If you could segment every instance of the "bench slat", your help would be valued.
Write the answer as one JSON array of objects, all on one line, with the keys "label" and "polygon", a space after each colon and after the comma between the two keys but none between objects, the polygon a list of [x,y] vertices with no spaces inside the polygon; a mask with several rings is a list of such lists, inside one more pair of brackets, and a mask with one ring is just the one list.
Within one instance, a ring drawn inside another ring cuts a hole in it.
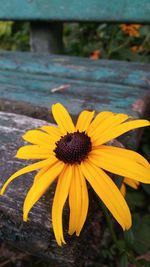
[{"label": "bench slat", "polygon": [[59,55],[55,55],[25,52],[8,52],[0,51],[0,70],[15,70],[15,71],[40,74],[45,74],[54,76],[78,79],[82,80],[106,82],[123,84],[136,86],[139,85],[143,87],[149,87],[149,72],[150,68],[149,64],[137,63],[129,63],[125,61],[104,60],[100,60],[94,61],[86,58],[78,57],[74,57]]},{"label": "bench slat", "polygon": [[[142,116],[148,106],[150,99],[149,65],[145,64],[130,63],[115,61],[105,61],[101,60],[94,62],[92,60],[70,57],[44,55],[38,56],[31,53],[4,53],[0,52],[0,97],[1,109],[4,110],[7,105],[7,111],[13,111],[18,105],[23,108],[18,112],[31,115],[29,112],[29,105],[34,109],[48,110],[46,112],[49,116],[51,104],[55,102],[61,102],[68,108],[73,116],[76,117],[83,108],[99,111],[106,110],[111,110],[114,112],[123,112],[136,117]],[[10,101],[14,101],[14,105],[6,104]]]},{"label": "bench slat", "polygon": [[80,1],[72,0],[73,1],[67,0],[50,0],[34,0],[30,1],[24,0],[11,0],[3,2],[3,0],[0,0],[0,19],[7,20],[34,20],[71,21],[88,21],[111,22],[133,22],[146,23],[150,22],[150,0],[119,0],[121,1],[115,0],[108,1],[100,0],[84,0]]}]

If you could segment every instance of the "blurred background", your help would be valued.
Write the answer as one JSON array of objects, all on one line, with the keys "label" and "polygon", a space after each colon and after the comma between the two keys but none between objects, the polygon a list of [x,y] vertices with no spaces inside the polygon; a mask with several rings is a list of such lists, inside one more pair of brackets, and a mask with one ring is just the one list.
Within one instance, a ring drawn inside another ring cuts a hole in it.
[{"label": "blurred background", "polygon": [[[90,57],[93,59],[114,59],[132,61],[138,61],[146,63],[150,62],[150,26],[146,25],[143,26],[139,24],[124,24],[116,25],[93,23],[65,23],[64,26],[64,30],[63,39],[65,47],[65,54],[76,56]],[[29,51],[29,23],[14,22],[10,21],[4,22],[0,21],[0,49],[11,50],[16,50]]]}]

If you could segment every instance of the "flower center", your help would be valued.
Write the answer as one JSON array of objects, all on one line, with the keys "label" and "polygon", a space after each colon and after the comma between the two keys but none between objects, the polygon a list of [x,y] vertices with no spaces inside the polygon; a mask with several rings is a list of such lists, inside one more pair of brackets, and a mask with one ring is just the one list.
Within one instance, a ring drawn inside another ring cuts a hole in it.
[{"label": "flower center", "polygon": [[80,132],[79,131],[72,133],[68,133],[64,136],[57,142],[56,143],[56,147],[54,151],[56,155],[57,158],[65,163],[72,164],[78,163],[79,165],[86,157],[87,159],[88,154],[91,150],[91,146],[92,148],[90,137],[84,132]]}]

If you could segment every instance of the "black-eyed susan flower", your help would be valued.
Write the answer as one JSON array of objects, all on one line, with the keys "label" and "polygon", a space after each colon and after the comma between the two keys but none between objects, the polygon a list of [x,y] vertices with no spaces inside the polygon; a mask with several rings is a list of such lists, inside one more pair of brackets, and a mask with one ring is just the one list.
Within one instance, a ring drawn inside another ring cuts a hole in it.
[{"label": "black-eyed susan flower", "polygon": [[125,200],[120,191],[106,172],[106,171],[146,183],[150,183],[150,166],[146,159],[134,151],[107,145],[107,142],[133,129],[150,125],[149,121],[143,120],[128,121],[129,117],[125,114],[115,114],[112,112],[106,111],[99,113],[93,120],[94,112],[86,111],[81,112],[75,126],[68,112],[60,103],[52,105],[52,111],[54,118],[59,127],[51,126],[44,126],[39,129],[28,131],[22,138],[32,144],[20,148],[17,153],[16,157],[23,159],[40,159],[40,161],[32,164],[18,171],[11,176],[4,185],[1,191],[2,195],[9,183],[22,174],[39,169],[39,171],[36,175],[33,184],[27,194],[23,208],[23,220],[27,221],[29,211],[57,178],[57,184],[52,207],[52,222],[55,236],[58,244],[61,245],[65,242],[63,234],[62,214],[64,205],[68,197],[70,210],[69,227],[68,231],[71,236],[74,232],[78,236],[83,226],[87,216],[89,202],[87,186],[88,182],[124,230],[129,229],[131,225],[131,215]]},{"label": "black-eyed susan flower", "polygon": [[134,189],[138,189],[138,188],[140,184],[141,183],[135,180],[133,180],[129,178],[125,177],[123,180],[123,182],[121,186],[120,190],[124,197],[126,194],[126,185],[132,187]]}]

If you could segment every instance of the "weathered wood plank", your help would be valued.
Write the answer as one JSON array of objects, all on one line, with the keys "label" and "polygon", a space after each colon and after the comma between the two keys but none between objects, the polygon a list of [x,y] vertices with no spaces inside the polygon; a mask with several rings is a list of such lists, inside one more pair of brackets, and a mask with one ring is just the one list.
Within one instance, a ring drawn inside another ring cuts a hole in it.
[{"label": "weathered wood plank", "polygon": [[100,0],[84,0],[80,1],[72,0],[73,1],[67,0],[50,0],[52,1],[46,0],[29,0],[31,1],[23,0],[13,0],[5,1],[5,5],[2,0],[0,0],[0,18],[7,20],[42,20],[65,21],[85,21],[118,22],[135,22],[146,23],[150,22],[150,0],[142,0],[119,0],[121,1],[115,0],[108,1]]},{"label": "weathered wood plank", "polygon": [[[115,112],[124,112],[135,117],[143,116],[144,113],[149,104],[150,98],[150,81],[149,72],[150,68],[148,64],[142,64],[113,61],[106,61],[100,60],[96,62],[86,59],[70,57],[43,55],[43,56],[27,53],[9,53],[0,52],[0,88],[1,110],[5,110],[12,111],[16,108],[25,114],[29,114],[28,111],[29,106],[34,110],[41,110],[41,117],[43,112],[49,116],[49,111],[51,104],[58,101],[64,104],[71,112],[74,117],[84,108],[93,109],[98,111],[107,110],[111,110]],[[12,105],[7,103],[9,101],[14,101]]]},{"label": "weathered wood plank", "polygon": [[47,74],[52,75],[69,78],[75,78],[88,81],[97,81],[123,84],[130,85],[136,85],[144,86],[148,87],[150,83],[150,79],[149,74],[150,68],[149,64],[137,63],[129,63],[124,61],[104,60],[100,60],[94,61],[86,58],[78,57],[60,56],[38,53],[38,55],[33,53],[25,52],[10,52],[0,51],[0,69],[13,70],[24,72],[40,74]]},{"label": "weathered wood plank", "polygon": [[[102,227],[101,223],[102,219],[102,215],[100,207],[95,200],[95,194],[91,195],[90,207],[88,219],[84,228],[79,238],[74,236],[69,238],[67,234],[68,222],[68,206],[66,205],[64,212],[64,228],[67,244],[61,248],[57,245],[53,234],[51,220],[51,208],[55,186],[54,184],[49,191],[40,200],[32,209],[30,213],[30,219],[27,223],[23,223],[22,218],[22,207],[25,196],[33,180],[35,172],[32,172],[17,179],[13,182],[11,184],[4,195],[0,197],[0,240],[4,240],[17,247],[48,260],[56,266],[73,267],[82,266],[83,262],[90,261],[86,266],[91,266],[90,262],[94,262],[94,257],[99,256],[102,234]],[[20,160],[13,158],[18,148],[23,144],[21,136],[27,129],[36,128],[48,123],[47,122],[30,118],[26,116],[0,112],[0,159],[1,157],[0,166],[0,188],[12,173],[26,165],[27,165],[27,161]]]}]

